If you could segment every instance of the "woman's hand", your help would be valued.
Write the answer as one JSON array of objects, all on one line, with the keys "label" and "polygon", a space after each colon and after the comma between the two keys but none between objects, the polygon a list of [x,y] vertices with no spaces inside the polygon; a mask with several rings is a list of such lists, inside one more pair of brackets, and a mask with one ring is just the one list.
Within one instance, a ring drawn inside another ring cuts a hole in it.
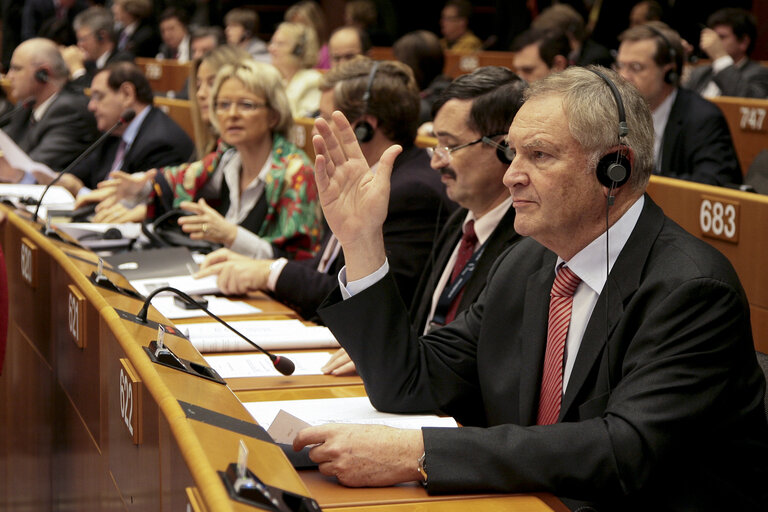
[{"label": "woman's hand", "polygon": [[237,233],[237,226],[225,220],[223,216],[207,204],[204,199],[200,199],[197,203],[188,201],[182,202],[180,206],[184,210],[192,212],[194,215],[180,217],[178,222],[184,232],[188,234],[193,240],[204,240],[222,244],[228,247],[234,243]]}]

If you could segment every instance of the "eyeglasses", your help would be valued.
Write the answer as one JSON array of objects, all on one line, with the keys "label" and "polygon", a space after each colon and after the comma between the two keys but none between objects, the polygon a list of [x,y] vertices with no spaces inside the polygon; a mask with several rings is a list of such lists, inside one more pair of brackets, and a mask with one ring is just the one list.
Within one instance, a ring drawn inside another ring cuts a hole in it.
[{"label": "eyeglasses", "polygon": [[234,105],[237,113],[243,115],[251,114],[259,109],[268,107],[265,103],[258,103],[248,100],[239,100],[235,101],[229,100],[219,100],[214,103],[214,109],[217,114],[225,114],[230,112],[232,106]]},{"label": "eyeglasses", "polygon": [[619,72],[626,70],[631,73],[635,74],[640,73],[646,70],[648,66],[639,62],[621,63],[617,62],[612,66],[614,71]]},{"label": "eyeglasses", "polygon": [[500,147],[501,145],[491,139],[493,137],[497,137],[505,134],[496,134],[494,135],[481,137],[473,141],[451,147],[445,146],[437,146],[426,149],[430,158],[437,157],[439,161],[446,161],[450,162],[452,153],[456,151],[482,142],[483,143],[493,147]]}]

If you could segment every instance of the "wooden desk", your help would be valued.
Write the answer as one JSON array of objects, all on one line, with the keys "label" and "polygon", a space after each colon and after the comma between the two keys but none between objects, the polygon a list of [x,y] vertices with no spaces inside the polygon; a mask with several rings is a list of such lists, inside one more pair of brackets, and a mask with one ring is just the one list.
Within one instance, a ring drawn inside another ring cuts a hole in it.
[{"label": "wooden desk", "polygon": [[768,99],[762,99],[727,97],[723,96],[710,99],[722,110],[727,121],[742,172],[745,176],[756,155],[763,149],[768,149],[768,120],[766,120],[766,112],[768,112]]},{"label": "wooden desk", "polygon": [[764,259],[768,251],[768,196],[761,195],[652,175],[648,189],[648,193],[667,215],[689,232],[714,246],[728,258],[737,272],[749,300],[754,341],[757,350],[768,353],[768,270]]},{"label": "wooden desk", "polygon": [[195,139],[194,126],[192,116],[191,104],[190,100],[173,99],[161,96],[154,97],[154,105],[165,113],[179,125],[194,142]]},{"label": "wooden desk", "polygon": [[[464,74],[470,73],[479,67],[493,65],[502,66],[513,69],[513,60],[514,52],[484,51],[467,53],[463,52],[455,52],[448,50],[444,52],[445,59],[445,63],[443,71],[445,75],[454,78]],[[391,47],[373,47],[369,53],[370,57],[375,60],[395,60]]]},{"label": "wooden desk", "polygon": [[159,60],[150,58],[138,57],[134,61],[142,70],[150,83],[151,88],[155,92],[164,94],[170,91],[178,91],[182,89],[186,83],[192,76],[192,66],[191,62],[183,63],[173,60]]},{"label": "wooden desk", "polygon": [[[321,376],[242,380],[225,385],[153,363],[144,349],[156,336],[156,327],[138,322],[131,316],[141,307],[141,301],[93,284],[88,277],[96,267],[96,257],[87,251],[42,236],[37,225],[0,206],[9,217],[0,227],[0,238],[6,257],[11,307],[5,370],[0,378],[0,510],[13,512],[62,510],[95,511],[244,511],[256,509],[231,500],[218,474],[237,458],[237,444],[242,439],[249,449],[248,467],[266,483],[302,496],[316,495],[320,505],[330,510],[350,509],[371,510],[385,506],[399,510],[450,511],[476,506],[488,509],[534,511],[567,510],[551,496],[486,495],[429,497],[418,484],[381,489],[347,489],[313,471],[297,473],[277,446],[259,438],[260,430],[234,392],[246,400],[358,395],[363,392],[359,379]],[[205,361],[186,339],[169,331],[165,343],[180,357],[204,367]],[[120,287],[129,284],[118,274],[108,268],[104,273]],[[149,321],[167,323],[164,317],[150,307]]]}]

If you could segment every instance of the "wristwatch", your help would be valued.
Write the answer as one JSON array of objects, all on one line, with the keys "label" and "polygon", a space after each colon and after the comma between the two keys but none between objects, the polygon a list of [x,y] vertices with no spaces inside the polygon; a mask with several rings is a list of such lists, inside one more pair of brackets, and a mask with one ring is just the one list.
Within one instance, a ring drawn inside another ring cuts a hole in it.
[{"label": "wristwatch", "polygon": [[418,470],[422,478],[421,484],[426,485],[427,483],[427,475],[425,463],[426,455],[426,451],[417,459],[418,466]]}]

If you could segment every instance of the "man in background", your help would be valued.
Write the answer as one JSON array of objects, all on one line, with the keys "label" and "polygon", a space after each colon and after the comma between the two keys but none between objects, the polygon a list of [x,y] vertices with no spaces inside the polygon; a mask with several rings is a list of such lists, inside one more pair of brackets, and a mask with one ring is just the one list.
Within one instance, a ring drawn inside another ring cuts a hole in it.
[{"label": "man in background", "polygon": [[331,67],[335,67],[360,55],[366,55],[371,47],[370,41],[366,33],[357,27],[349,26],[344,26],[335,30],[331,35],[329,39],[329,54],[331,62]]},{"label": "man in background", "polygon": [[545,77],[554,72],[561,71],[569,65],[570,44],[567,37],[559,32],[533,29],[529,29],[521,34],[514,40],[512,48],[513,54],[513,67],[518,75],[529,83]]},{"label": "man in background", "polygon": [[469,20],[472,10],[472,6],[467,0],[449,0],[442,10],[440,20],[440,27],[442,35],[441,44],[444,49],[460,52],[474,52],[482,49],[482,41],[468,28]]}]

